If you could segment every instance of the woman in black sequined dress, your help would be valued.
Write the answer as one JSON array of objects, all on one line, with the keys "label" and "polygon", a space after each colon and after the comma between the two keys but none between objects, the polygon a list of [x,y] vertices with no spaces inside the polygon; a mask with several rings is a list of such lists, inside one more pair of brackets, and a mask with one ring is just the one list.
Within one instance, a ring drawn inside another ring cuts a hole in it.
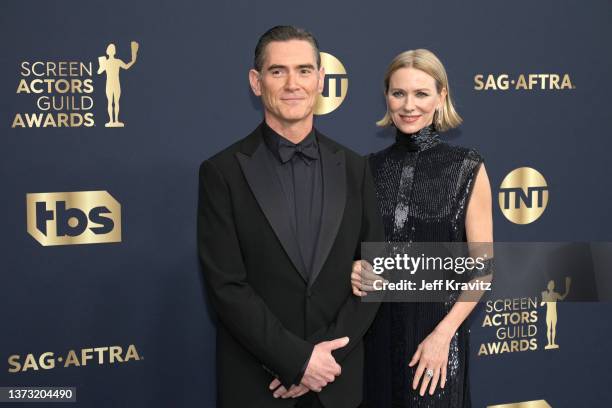
[{"label": "woman in black sequined dress", "polygon": [[[370,164],[377,190],[377,197],[388,242],[492,242],[491,192],[482,157],[474,150],[450,145],[440,140],[438,133],[458,126],[461,122],[450,97],[447,77],[444,67],[432,52],[420,49],[399,54],[391,63],[385,76],[386,115],[378,124],[382,126],[394,126],[397,131],[396,142],[391,146],[370,156]],[[369,408],[414,407],[471,407],[468,365],[469,355],[469,329],[464,322],[475,306],[475,302],[456,302],[456,297],[444,303],[383,303],[366,338],[365,387],[364,405]],[[360,296],[373,288],[361,285],[356,263],[352,276],[353,292]]]}]

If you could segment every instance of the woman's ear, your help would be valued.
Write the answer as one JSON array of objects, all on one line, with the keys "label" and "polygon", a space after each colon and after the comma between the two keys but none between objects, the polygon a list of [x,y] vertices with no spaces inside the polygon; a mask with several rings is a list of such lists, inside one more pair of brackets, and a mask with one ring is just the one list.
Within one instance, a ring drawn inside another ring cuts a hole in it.
[{"label": "woman's ear", "polygon": [[439,93],[440,97],[440,102],[438,107],[436,108],[441,109],[442,109],[445,104],[447,96],[447,90],[444,86]]}]

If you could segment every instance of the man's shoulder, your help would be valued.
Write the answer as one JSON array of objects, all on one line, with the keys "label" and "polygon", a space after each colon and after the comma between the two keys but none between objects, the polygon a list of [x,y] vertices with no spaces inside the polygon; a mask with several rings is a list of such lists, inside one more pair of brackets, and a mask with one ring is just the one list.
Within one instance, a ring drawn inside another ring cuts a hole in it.
[{"label": "man's shoulder", "polygon": [[221,165],[226,162],[231,158],[233,158],[237,152],[241,151],[241,146],[246,138],[242,138],[229,146],[214,154],[204,161],[209,162],[215,165]]},{"label": "man's shoulder", "polygon": [[258,141],[258,134],[259,126],[249,134],[233,143],[229,146],[214,154],[207,159],[206,159],[201,163],[201,167],[206,163],[210,164],[218,168],[225,168],[228,166],[234,165],[236,161],[236,153],[245,151],[245,149],[249,151],[249,146],[252,145]]}]

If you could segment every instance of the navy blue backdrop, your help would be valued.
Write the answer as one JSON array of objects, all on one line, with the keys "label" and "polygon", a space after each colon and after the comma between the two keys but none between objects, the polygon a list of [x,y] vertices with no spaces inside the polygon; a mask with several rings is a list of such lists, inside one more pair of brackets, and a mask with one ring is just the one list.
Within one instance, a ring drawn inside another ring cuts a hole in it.
[{"label": "navy blue backdrop", "polygon": [[[585,2],[568,1],[460,2],[377,1],[361,5],[354,2],[229,1],[225,2],[179,1],[122,2],[113,0],[89,3],[73,1],[3,2],[0,6],[0,188],[0,300],[0,386],[76,386],[79,407],[215,407],[214,324],[206,301],[196,251],[197,170],[201,161],[249,133],[261,119],[261,109],[248,88],[247,75],[257,37],[274,24],[291,24],[307,28],[317,36],[323,51],[335,55],[348,71],[348,96],[336,111],[315,118],[318,129],[362,155],[390,145],[393,135],[374,126],[383,113],[382,76],[389,61],[401,51],[425,47],[435,52],[446,66],[457,108],[466,122],[446,137],[453,143],[476,147],[485,159],[494,194],[495,239],[499,241],[612,241],[610,136],[608,126],[612,56],[609,51],[611,3],[605,0]],[[559,350],[511,353],[482,357],[471,351],[472,398],[476,407],[515,402],[544,399],[553,407],[612,406],[609,377],[610,304],[560,304]],[[108,191],[121,205],[122,242],[108,244],[43,246],[27,233],[27,193],[94,191]],[[95,127],[12,127],[17,113],[44,113],[36,104],[38,95],[17,92],[24,61],[91,61]],[[522,166],[534,167],[546,177],[550,199],[544,214],[533,224],[519,225],[507,221],[496,202],[500,183],[508,172]],[[131,40],[140,43],[136,64],[121,73],[121,118],[126,127],[108,129],[103,76],[94,73],[109,42],[117,45],[117,57],[129,62]],[[134,345],[139,358],[119,363],[99,362],[97,354],[85,364],[23,370],[28,353],[37,361],[44,351],[66,358],[71,349],[79,356],[87,348],[121,346],[124,359],[128,345]],[[569,75],[571,88],[542,90],[539,82],[530,89],[476,89],[475,75],[515,78],[530,74]],[[478,344],[488,335],[481,330],[482,309],[474,317],[472,344]],[[9,357],[19,355],[22,370],[12,372]]]}]

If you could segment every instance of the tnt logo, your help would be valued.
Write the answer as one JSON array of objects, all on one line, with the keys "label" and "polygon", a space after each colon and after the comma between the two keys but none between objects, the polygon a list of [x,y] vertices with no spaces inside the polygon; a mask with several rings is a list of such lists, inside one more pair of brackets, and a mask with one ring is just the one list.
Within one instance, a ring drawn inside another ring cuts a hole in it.
[{"label": "tnt logo", "polygon": [[502,212],[507,219],[514,223],[523,225],[531,223],[538,219],[543,213],[547,206],[549,197],[547,183],[541,173],[534,169],[529,167],[521,167],[512,171],[505,177],[500,186],[499,197],[499,205]]},{"label": "tnt logo", "polygon": [[348,91],[348,77],[345,69],[342,63],[334,56],[324,52],[320,52],[321,64],[325,71],[324,84],[324,88],[322,94],[317,97],[314,113],[317,115],[323,115],[331,112],[338,108],[342,103],[346,96]]},{"label": "tnt logo", "polygon": [[31,193],[26,195],[28,233],[44,246],[121,242],[121,205],[106,191],[87,191],[83,192]]}]

